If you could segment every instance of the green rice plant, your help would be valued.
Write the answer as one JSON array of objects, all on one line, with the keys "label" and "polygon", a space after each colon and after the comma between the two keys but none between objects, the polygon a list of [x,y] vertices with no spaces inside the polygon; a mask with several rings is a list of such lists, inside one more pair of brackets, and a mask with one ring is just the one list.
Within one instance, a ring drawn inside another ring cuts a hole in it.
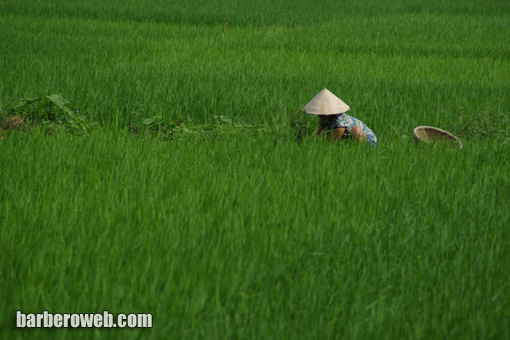
[{"label": "green rice plant", "polygon": [[[349,4],[348,9],[334,2],[327,2],[317,14],[322,20],[289,23],[279,6],[281,21],[274,22],[275,14],[264,6],[252,12],[254,23],[246,17],[238,22],[231,20],[228,33],[221,39],[225,18],[216,24],[185,24],[173,16],[184,9],[175,4],[168,4],[168,21],[150,22],[152,10],[147,9],[147,21],[135,15],[139,8],[130,2],[102,12],[94,6],[72,1],[65,4],[48,6],[35,2],[32,8],[25,4],[4,4],[1,35],[1,52],[5,57],[1,71],[0,102],[5,104],[33,93],[60,93],[80,108],[87,108],[88,117],[104,126],[127,127],[132,113],[142,104],[144,117],[180,118],[203,125],[213,115],[243,118],[247,123],[270,124],[275,117],[289,117],[323,87],[327,87],[352,107],[352,112],[370,126],[379,136],[396,127],[400,135],[408,133],[410,127],[427,124],[450,130],[461,107],[469,107],[469,112],[482,112],[488,104],[496,112],[508,112],[508,35],[503,2],[495,1],[486,8],[502,8],[501,15],[460,15],[470,9],[461,5],[429,6],[437,12],[442,8],[445,12],[408,13],[408,4],[391,2],[379,9],[379,15],[371,16],[367,14],[379,6]],[[293,10],[296,18],[309,14],[304,3]],[[273,25],[261,23],[269,12]],[[193,23],[199,17],[198,13],[186,17]],[[65,37],[57,32],[70,32]],[[236,2],[237,6],[244,6],[245,2]],[[117,17],[124,12],[125,18]]]},{"label": "green rice plant", "polygon": [[[0,203],[0,339],[93,338],[105,339],[270,338],[428,339],[435,338],[510,339],[509,210],[510,194],[508,124],[510,81],[509,1],[337,1],[220,1],[98,0],[0,1]],[[325,86],[352,107],[350,112],[373,129],[379,140],[377,150],[355,143],[323,143],[312,137],[318,121],[299,110]],[[45,310],[55,313],[153,313],[153,329],[16,329],[13,325],[16,310],[37,314]],[[412,128],[419,125],[438,126],[462,138],[463,150],[413,145]],[[31,98],[34,93],[60,93],[60,97],[45,96],[14,109],[17,98]],[[44,134],[46,125],[63,133]]]},{"label": "green rice plant", "polygon": [[510,116],[509,114],[492,110],[488,107],[480,113],[467,113],[462,109],[459,113],[454,125],[454,129],[458,131],[459,135],[468,139],[491,139],[503,143],[510,143]]},{"label": "green rice plant", "polygon": [[317,126],[317,122],[310,116],[305,114],[299,109],[297,112],[291,115],[289,121],[289,125],[293,135],[297,142],[299,142],[305,138],[310,137],[316,130]]},{"label": "green rice plant", "polygon": [[[45,338],[49,330],[55,338],[88,337],[94,331],[98,338],[268,337],[277,333],[280,338],[309,337],[394,338],[397,334],[417,338],[452,336],[496,338],[507,336],[508,285],[508,250],[506,227],[510,220],[506,206],[509,191],[507,146],[498,143],[478,144],[468,143],[463,150],[424,148],[387,142],[376,150],[347,144],[316,143],[311,140],[272,140],[263,135],[233,134],[226,138],[204,140],[175,138],[161,143],[159,139],[126,138],[110,130],[80,138],[69,134],[12,134],[1,143],[2,150],[18,150],[0,153],[0,227],[0,273],[5,289],[0,292],[0,320],[5,337]],[[105,309],[114,312],[152,312],[155,324],[153,330],[13,329],[12,320],[15,311],[101,312]]]}]

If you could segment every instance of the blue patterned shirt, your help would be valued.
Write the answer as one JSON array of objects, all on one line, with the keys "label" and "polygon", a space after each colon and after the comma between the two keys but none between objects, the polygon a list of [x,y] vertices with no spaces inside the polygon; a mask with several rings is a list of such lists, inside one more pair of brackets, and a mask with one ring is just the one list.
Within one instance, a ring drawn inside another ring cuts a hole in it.
[{"label": "blue patterned shirt", "polygon": [[367,137],[367,141],[371,146],[375,148],[377,144],[377,138],[372,130],[364,123],[360,120],[344,113],[337,115],[335,119],[330,122],[319,118],[319,124],[328,130],[332,130],[336,128],[346,128],[342,138],[349,138],[351,135],[352,128],[356,126],[361,128]]}]

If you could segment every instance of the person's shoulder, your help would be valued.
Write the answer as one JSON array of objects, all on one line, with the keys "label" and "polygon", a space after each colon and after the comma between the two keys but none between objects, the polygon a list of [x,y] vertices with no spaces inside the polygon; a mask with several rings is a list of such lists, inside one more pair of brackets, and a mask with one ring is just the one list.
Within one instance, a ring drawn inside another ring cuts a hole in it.
[{"label": "person's shoulder", "polygon": [[337,118],[337,121],[350,122],[354,117],[351,116],[345,113],[341,113],[343,114],[339,114]]},{"label": "person's shoulder", "polygon": [[361,120],[351,115],[346,114],[344,113],[343,115],[345,120],[350,122],[353,123],[359,123],[357,124],[364,123]]}]

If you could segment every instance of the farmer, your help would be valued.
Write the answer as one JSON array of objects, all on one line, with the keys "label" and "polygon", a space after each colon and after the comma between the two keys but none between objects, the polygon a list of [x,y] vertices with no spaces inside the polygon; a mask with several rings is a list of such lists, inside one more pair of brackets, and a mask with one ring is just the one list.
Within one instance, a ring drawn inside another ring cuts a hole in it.
[{"label": "farmer", "polygon": [[302,110],[306,113],[319,116],[319,125],[316,134],[318,136],[324,132],[332,134],[333,141],[337,141],[341,139],[349,139],[364,143],[368,143],[371,147],[376,148],[377,143],[377,139],[374,133],[368,126],[358,119],[344,113],[349,111],[350,107],[328,90],[325,88],[314,97]]}]

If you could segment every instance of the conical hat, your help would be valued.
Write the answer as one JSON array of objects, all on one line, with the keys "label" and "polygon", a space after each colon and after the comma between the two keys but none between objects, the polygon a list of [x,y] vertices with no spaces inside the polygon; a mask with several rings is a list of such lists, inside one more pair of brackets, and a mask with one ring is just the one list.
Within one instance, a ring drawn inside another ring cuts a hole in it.
[{"label": "conical hat", "polygon": [[303,109],[303,111],[309,114],[320,115],[329,115],[340,114],[349,111],[350,107],[328,90],[325,88],[317,94]]}]

